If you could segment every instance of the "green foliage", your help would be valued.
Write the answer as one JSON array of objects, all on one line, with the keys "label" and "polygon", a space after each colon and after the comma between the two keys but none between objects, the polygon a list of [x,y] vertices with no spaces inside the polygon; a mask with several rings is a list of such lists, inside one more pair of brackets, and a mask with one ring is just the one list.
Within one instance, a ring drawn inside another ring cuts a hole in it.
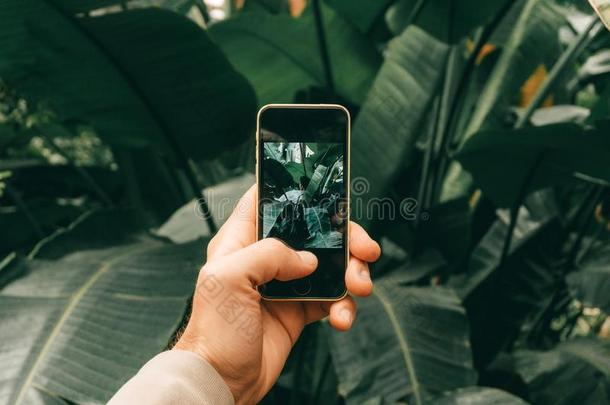
[{"label": "green foliage", "polygon": [[[200,241],[181,245],[174,245],[150,238],[138,237],[128,225],[131,221],[132,212],[102,211],[85,215],[68,229],[42,241],[28,258],[20,258],[3,264],[0,274],[16,266],[21,267],[22,276],[4,288],[0,294],[0,321],[3,325],[0,358],[4,367],[4,377],[0,387],[2,400],[12,404],[32,403],[35,397],[42,394],[48,396],[46,403],[52,398],[86,403],[106,401],[146,360],[169,342],[184,313],[200,259]],[[68,246],[74,246],[75,252],[66,252]]]},{"label": "green foliage", "polygon": [[[383,257],[372,266],[376,287],[372,296],[358,301],[359,314],[351,332],[337,333],[324,322],[306,328],[265,404],[388,404],[610,404],[608,264],[610,125],[610,34],[598,23],[582,23],[582,12],[595,16],[585,3],[563,0],[484,1],[480,0],[321,0],[322,24],[318,28],[311,0],[300,17],[290,16],[287,0],[250,1],[223,21],[210,23],[203,1],[128,0],[0,0],[0,359],[0,403],[102,403],[151,356],[167,346],[183,320],[207,238],[228,213],[224,196],[236,196],[253,180],[255,106],[273,102],[342,102],[352,113],[352,200],[353,216],[382,243]],[[287,186],[298,184],[303,175],[313,177],[303,195],[309,201],[320,197],[339,151],[313,151],[325,158],[304,164],[278,163],[277,181]],[[305,207],[300,228],[314,244],[338,244],[327,211]],[[269,205],[263,229],[272,229],[286,204]],[[210,203],[213,220],[194,220],[192,213],[203,214]],[[329,52],[324,54],[317,35],[323,36]]]}]

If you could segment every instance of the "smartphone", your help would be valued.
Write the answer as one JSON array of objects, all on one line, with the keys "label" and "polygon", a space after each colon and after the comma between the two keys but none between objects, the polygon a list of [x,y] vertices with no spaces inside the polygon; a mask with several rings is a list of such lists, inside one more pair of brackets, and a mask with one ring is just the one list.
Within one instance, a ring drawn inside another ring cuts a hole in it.
[{"label": "smartphone", "polygon": [[274,280],[258,287],[263,298],[269,300],[330,301],[340,299],[346,295],[345,274],[349,254],[350,140],[350,114],[344,106],[332,104],[271,104],[261,108],[257,116],[257,158],[256,167],[258,191],[257,222],[257,236],[259,240],[271,237],[278,238],[293,249],[310,251],[318,257],[318,269],[306,278],[285,282]]}]

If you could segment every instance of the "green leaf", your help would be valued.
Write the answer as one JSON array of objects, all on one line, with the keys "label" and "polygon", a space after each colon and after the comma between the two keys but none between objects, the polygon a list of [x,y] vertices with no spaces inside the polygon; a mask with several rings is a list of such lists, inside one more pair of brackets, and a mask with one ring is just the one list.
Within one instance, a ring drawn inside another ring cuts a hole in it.
[{"label": "green leaf", "polygon": [[110,14],[93,18],[75,18],[55,5],[52,1],[2,0],[0,8],[0,76],[14,89],[33,102],[47,101],[63,120],[84,120],[90,122],[104,140],[114,145],[141,146],[152,144],[164,153],[181,149],[194,158],[210,157],[245,137],[254,123],[256,103],[254,95],[248,83],[234,71],[220,51],[209,39],[204,31],[184,17],[161,9],[143,9]]},{"label": "green leaf", "polygon": [[432,401],[430,405],[486,405],[490,404],[499,405],[526,405],[527,403],[521,399],[507,392],[498,389],[485,387],[468,387],[450,392]]},{"label": "green leaf", "polygon": [[15,139],[18,135],[14,128],[10,125],[3,122],[0,126],[0,153],[3,154],[7,146],[9,146]]},{"label": "green leaf", "polygon": [[317,231],[317,232],[310,234],[314,236],[305,242],[305,248],[341,248],[343,244],[343,233],[336,231],[323,232]]},{"label": "green leaf", "polygon": [[[30,403],[40,394],[79,403],[104,403],[152,356],[165,348],[182,318],[201,262],[201,241],[179,246],[148,238],[135,239],[130,243],[91,250],[81,250],[51,259],[58,252],[65,253],[66,245],[78,239],[82,248],[85,238],[99,245],[105,236],[96,233],[99,229],[89,225],[96,218],[94,213],[57,237],[48,239],[27,262],[27,274],[0,290],[0,362],[4,365],[3,378],[0,382],[0,397],[15,405]],[[109,219],[106,212],[101,219]],[[118,240],[114,237],[105,242]]]},{"label": "green leaf", "polygon": [[324,233],[329,232],[331,227],[329,215],[327,210],[323,208],[319,207],[311,207],[307,208],[304,208],[304,217],[307,224],[308,230],[311,235],[313,235],[317,232],[321,232]]},{"label": "green leaf", "polygon": [[610,313],[610,274],[610,246],[607,242],[598,246],[586,256],[584,262],[579,265],[577,271],[571,272],[567,277],[567,281],[573,292],[575,297],[582,301],[585,306],[599,308],[607,313]]},{"label": "green leaf", "polygon": [[263,237],[266,237],[276,224],[280,215],[284,209],[288,202],[284,201],[285,202],[268,202],[263,204]]},{"label": "green leaf", "polygon": [[[312,11],[308,8],[300,18],[293,18],[284,14],[275,15],[255,12],[239,14],[235,17],[216,24],[210,28],[209,32],[212,38],[220,47],[238,71],[245,75],[255,88],[260,105],[282,102],[293,102],[295,93],[313,85],[326,86],[323,68],[318,49],[317,39]],[[322,7],[322,11],[331,65],[337,94],[342,98],[358,105],[363,100],[371,84],[379,66],[381,59],[373,44],[345,22],[328,7]]]},{"label": "green leaf", "polygon": [[610,383],[610,347],[608,343],[597,339],[581,339],[562,343],[553,349],[545,352],[524,350],[520,350],[514,353],[514,368],[528,386],[531,402],[537,404],[550,404],[557,405],[580,404],[589,405],[605,404],[610,401],[609,391]]},{"label": "green leaf", "polygon": [[500,266],[501,256],[507,230],[507,220],[497,222],[483,238],[472,254],[465,274],[452,280],[452,284],[457,290],[467,310],[471,327],[471,338],[475,363],[478,368],[485,366],[497,355],[498,351],[513,344],[524,324],[535,318],[549,306],[556,292],[561,275],[561,269],[558,265],[562,245],[566,240],[566,234],[553,214],[538,219],[522,210],[516,229],[510,251],[504,264]]},{"label": "green leaf", "polygon": [[558,124],[510,131],[492,130],[479,132],[468,141],[456,157],[465,169],[470,172],[477,186],[497,205],[503,207],[511,206],[529,192],[547,187],[570,183],[577,179],[603,184],[610,182],[610,136],[600,130],[588,130],[574,124]]},{"label": "green leaf", "polygon": [[[456,43],[472,32],[475,28],[488,22],[504,5],[502,0],[491,1],[469,0],[433,0],[424,2],[417,14],[414,23],[439,39],[451,43]],[[393,33],[397,35],[405,29],[412,15],[416,10],[419,0],[400,0],[391,6],[386,15],[388,26]]]},{"label": "green leaf", "polygon": [[321,164],[317,166],[303,195],[305,202],[309,203],[314,196],[315,196],[319,189],[326,175],[327,171],[327,167]]},{"label": "green leaf", "polygon": [[[522,86],[541,64],[549,69],[561,53],[558,32],[565,20],[551,0],[527,0],[522,8],[514,24],[509,26],[510,34],[506,42],[501,44],[502,52],[478,98],[478,102],[470,120],[460,139],[462,144],[478,131],[493,128],[503,128],[512,105],[516,104]],[[472,180],[467,173],[463,172],[458,163],[453,162],[444,181],[441,200],[447,201],[464,195],[472,184]]]},{"label": "green leaf", "polygon": [[534,126],[541,126],[568,122],[581,124],[586,121],[590,114],[590,110],[586,108],[573,105],[557,105],[554,106],[537,109],[533,114],[530,120]]},{"label": "green leaf", "polygon": [[337,12],[337,13],[357,27],[362,33],[368,33],[375,22],[392,1],[393,0],[378,0],[374,1],[366,0],[326,0],[326,3]]},{"label": "green leaf", "polygon": [[[356,198],[362,198],[362,206],[366,208],[372,199],[384,197],[398,170],[413,163],[413,154],[415,150],[415,143],[420,134],[419,129],[427,113],[443,72],[438,67],[444,65],[448,54],[448,46],[416,27],[408,27],[404,33],[390,41],[386,54],[385,61],[355,122],[352,133],[352,178],[354,183],[362,180],[366,182],[367,193],[352,196]],[[364,225],[373,218],[358,218]],[[371,141],[371,134],[375,134],[375,141]]]},{"label": "green leaf", "polygon": [[[4,207],[0,212],[0,220],[3,229],[11,231],[0,232],[0,256],[13,250],[24,251],[28,251],[39,241],[40,237],[38,233],[34,230],[25,214],[17,207]],[[54,199],[40,198],[33,198],[27,202],[27,207],[37,223],[45,234],[49,234],[61,227],[69,224],[84,213],[84,208],[73,205],[60,205]]]},{"label": "green leaf", "polygon": [[331,333],[331,352],[340,383],[339,390],[346,399],[346,404],[360,404],[377,396],[391,404],[405,399],[409,403],[420,405],[427,402],[428,395],[472,385],[476,382],[476,373],[472,367],[467,321],[464,310],[451,290],[439,287],[431,288],[398,287],[392,278],[388,280],[377,280],[372,297],[358,300],[358,318],[349,332]]},{"label": "green leaf", "polygon": [[[465,274],[453,276],[450,283],[462,299],[467,297],[499,268],[502,250],[508,228],[506,220],[499,219],[495,221],[471,253]],[[526,209],[522,208],[518,216],[508,257],[510,258],[519,253],[528,242],[535,238],[541,239],[540,234],[551,222],[555,215],[547,215],[541,218],[536,218]],[[536,244],[535,240],[532,244]]]}]

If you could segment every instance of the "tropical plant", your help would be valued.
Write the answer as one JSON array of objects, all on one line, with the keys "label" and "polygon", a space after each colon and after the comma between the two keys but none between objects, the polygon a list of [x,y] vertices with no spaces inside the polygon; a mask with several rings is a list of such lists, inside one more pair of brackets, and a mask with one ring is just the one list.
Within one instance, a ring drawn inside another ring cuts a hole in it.
[{"label": "tropical plant", "polygon": [[[225,196],[237,197],[253,179],[255,113],[258,107],[269,102],[339,102],[349,107],[352,117],[352,215],[382,243],[383,256],[372,268],[376,287],[371,297],[358,301],[359,314],[352,331],[341,334],[322,322],[307,327],[264,404],[400,404],[610,404],[610,50],[610,35],[587,3],[570,0],[308,0],[231,0],[227,19],[215,21],[202,0],[0,0],[0,391],[0,404],[104,403],[149,357],[169,346],[188,314],[189,301],[206,242],[226,216]],[[279,164],[286,184],[294,184],[305,173],[325,170],[307,198],[320,198],[336,157],[312,167]],[[324,228],[318,211],[302,213],[308,232]]]}]

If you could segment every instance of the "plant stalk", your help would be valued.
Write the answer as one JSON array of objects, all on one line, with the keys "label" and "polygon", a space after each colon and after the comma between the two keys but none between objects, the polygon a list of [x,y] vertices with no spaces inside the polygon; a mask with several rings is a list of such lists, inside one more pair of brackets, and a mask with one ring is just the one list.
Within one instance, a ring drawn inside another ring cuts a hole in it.
[{"label": "plant stalk", "polygon": [[26,218],[32,229],[38,238],[41,239],[45,237],[45,233],[43,231],[40,225],[25,202],[23,200],[17,191],[13,189],[11,185],[6,181],[5,188],[7,193],[22,212]]},{"label": "plant stalk", "polygon": [[591,22],[585,29],[570,45],[562,54],[554,65],[546,79],[529,104],[524,112],[519,118],[515,126],[517,128],[523,128],[529,121],[536,110],[540,107],[563,72],[566,66],[583,52],[603,27],[602,23],[598,18],[594,18]]},{"label": "plant stalk", "polygon": [[335,95],[335,87],[332,69],[327,44],[321,9],[320,7],[319,0],[313,0],[312,3],[319,49],[325,77],[326,86],[334,97]]}]

